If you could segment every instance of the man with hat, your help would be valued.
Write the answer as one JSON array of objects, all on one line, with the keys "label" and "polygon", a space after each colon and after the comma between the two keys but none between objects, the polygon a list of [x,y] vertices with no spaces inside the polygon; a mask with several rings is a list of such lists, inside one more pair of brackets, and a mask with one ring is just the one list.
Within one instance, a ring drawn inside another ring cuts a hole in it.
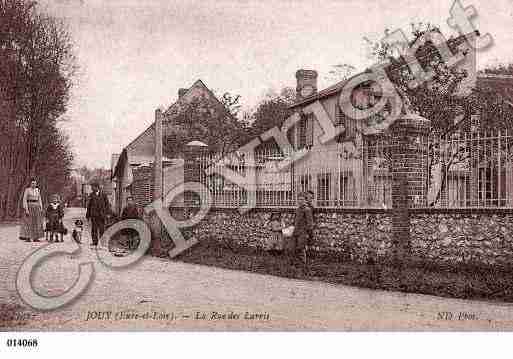
[{"label": "man with hat", "polygon": [[298,255],[302,256],[305,264],[306,264],[306,248],[308,244],[313,228],[313,221],[312,210],[308,202],[307,197],[307,193],[302,192],[297,196],[298,202],[298,206],[295,213],[294,230],[293,236],[295,240],[295,248],[296,256]]},{"label": "man with hat", "polygon": [[90,194],[87,207],[86,218],[91,221],[91,226],[92,246],[98,246],[98,240],[102,237],[105,230],[105,221],[106,217],[112,213],[111,207],[107,197],[105,193],[100,190],[100,186],[98,182],[93,182],[91,185],[92,189],[92,193]]},{"label": "man with hat", "polygon": [[316,211],[314,205],[314,200],[315,196],[313,191],[309,189],[306,193],[306,197],[307,203],[311,210],[312,218],[312,225],[309,229],[307,245],[306,250],[310,249],[314,244],[315,240],[314,239],[314,230],[316,223]]}]

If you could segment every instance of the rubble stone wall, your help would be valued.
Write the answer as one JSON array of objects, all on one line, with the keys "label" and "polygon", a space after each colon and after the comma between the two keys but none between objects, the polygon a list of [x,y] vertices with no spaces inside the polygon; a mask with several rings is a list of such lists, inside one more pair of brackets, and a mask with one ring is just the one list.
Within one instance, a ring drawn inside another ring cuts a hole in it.
[{"label": "rubble stone wall", "polygon": [[[476,213],[466,212],[433,212],[412,212],[410,229],[412,253],[418,257],[427,258],[436,262],[496,264],[506,265],[513,264],[513,213],[485,212]],[[316,226],[315,233],[317,251],[339,253],[343,257],[361,262],[383,258],[389,256],[392,240],[392,213],[388,211],[377,211],[373,213],[338,211],[323,212],[319,210],[315,215]],[[242,215],[236,210],[212,210],[196,227],[186,230],[186,237],[193,236],[200,240],[213,239],[230,243],[237,246],[264,247],[270,235],[268,223],[271,212],[267,209],[256,209]],[[289,209],[284,209],[281,214],[288,224],[292,224],[294,213]],[[171,209],[175,218],[183,218],[183,209]]]}]

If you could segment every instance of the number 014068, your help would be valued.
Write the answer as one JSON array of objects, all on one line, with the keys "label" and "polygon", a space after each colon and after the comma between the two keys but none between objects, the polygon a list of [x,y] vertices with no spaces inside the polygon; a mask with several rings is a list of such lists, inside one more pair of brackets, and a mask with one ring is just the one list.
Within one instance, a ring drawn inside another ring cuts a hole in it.
[{"label": "number 014068", "polygon": [[37,347],[38,345],[38,340],[34,338],[32,339],[7,339],[6,343],[8,348],[9,347]]}]

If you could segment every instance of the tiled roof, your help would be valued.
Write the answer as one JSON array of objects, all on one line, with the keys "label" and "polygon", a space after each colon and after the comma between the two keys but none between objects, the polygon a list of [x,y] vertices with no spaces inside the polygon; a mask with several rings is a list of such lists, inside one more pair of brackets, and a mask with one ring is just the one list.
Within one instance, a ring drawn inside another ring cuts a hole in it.
[{"label": "tiled roof", "polygon": [[[304,106],[315,101],[338,93],[344,88],[345,84],[364,73],[366,71],[363,71],[347,79],[341,81],[318,92],[308,97],[296,102],[289,106],[290,109],[295,108],[300,106]],[[447,40],[447,45],[451,48],[458,46],[466,40],[466,36],[463,35],[456,38],[451,39]],[[396,71],[405,66],[406,64],[403,59],[401,63],[389,65],[387,70]],[[434,50],[420,56],[425,57],[434,54],[436,50]],[[479,36],[479,32],[477,31],[473,34]]]},{"label": "tiled roof", "polygon": [[[195,88],[200,87],[206,90],[206,91],[211,97],[213,99],[222,105],[222,104],[213,93],[203,82],[200,78],[194,82],[194,83],[185,93],[167,108],[163,113],[164,117],[164,122],[168,121],[168,118],[172,111],[178,107],[182,103],[182,99],[187,96],[187,94]],[[128,148],[140,139],[140,137],[144,136],[147,132],[152,130],[155,124],[154,120],[150,125],[133,140],[125,147]]]}]

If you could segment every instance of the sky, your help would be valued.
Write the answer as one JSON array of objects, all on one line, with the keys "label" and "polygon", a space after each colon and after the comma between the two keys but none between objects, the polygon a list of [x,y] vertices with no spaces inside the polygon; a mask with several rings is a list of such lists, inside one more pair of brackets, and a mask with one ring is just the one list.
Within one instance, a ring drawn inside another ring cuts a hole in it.
[{"label": "sky", "polygon": [[[363,37],[378,40],[383,37],[384,29],[409,31],[410,23],[427,22],[440,26],[446,37],[458,33],[446,24],[453,0],[328,0],[324,1],[288,0],[198,0],[38,0],[40,8],[66,21],[74,43],[79,69],[67,113],[63,117],[62,128],[69,134],[78,166],[109,168],[111,155],[119,152],[152,123],[155,109],[160,106],[167,107],[177,100],[178,88],[189,87],[199,78],[218,95],[226,91],[240,95],[244,111],[251,111],[271,88],[276,91],[287,86],[296,87],[295,72],[301,68],[318,70],[318,86],[321,90],[337,81],[329,73],[336,64],[350,64],[360,71],[372,64]],[[488,33],[493,36],[494,45],[478,54],[478,67],[501,62],[513,62],[513,0],[461,0],[464,6],[474,5],[478,14],[472,20],[482,34]]]}]

